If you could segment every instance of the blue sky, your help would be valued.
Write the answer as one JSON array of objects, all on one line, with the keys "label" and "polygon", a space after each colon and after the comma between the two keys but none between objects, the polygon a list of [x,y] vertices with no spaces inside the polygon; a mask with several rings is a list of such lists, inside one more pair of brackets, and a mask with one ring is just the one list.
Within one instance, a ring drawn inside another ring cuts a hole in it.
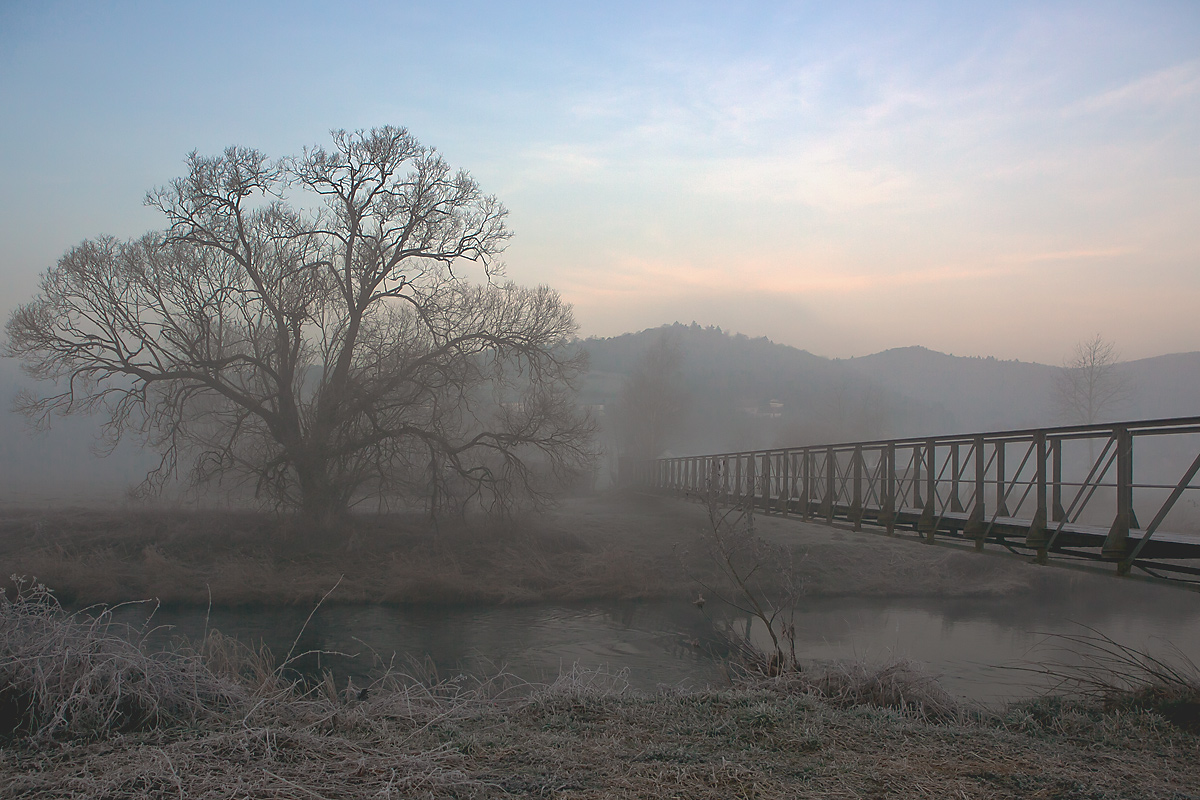
[{"label": "blue sky", "polygon": [[1076,341],[1101,332],[1131,358],[1200,348],[1200,3],[527,4],[513,3],[29,3],[0,0],[0,314],[34,293],[38,275],[73,243],[103,233],[133,237],[161,223],[141,202],[145,191],[178,175],[189,150],[213,153],[234,142],[283,156],[327,139],[328,129],[403,124],[506,203],[515,235],[506,257],[510,278],[555,286],[574,304],[583,334],[609,335],[675,321],[708,323],[843,358],[914,343],[953,353],[1060,362]]}]

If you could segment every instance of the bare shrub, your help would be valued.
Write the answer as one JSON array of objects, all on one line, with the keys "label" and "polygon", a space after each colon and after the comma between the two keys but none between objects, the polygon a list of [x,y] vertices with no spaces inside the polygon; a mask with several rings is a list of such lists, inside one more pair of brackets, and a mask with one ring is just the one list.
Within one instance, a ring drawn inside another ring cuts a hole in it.
[{"label": "bare shrub", "polygon": [[[744,666],[770,676],[800,669],[795,646],[795,612],[803,589],[790,548],[767,542],[755,530],[753,508],[747,504],[728,504],[715,488],[710,487],[702,497],[707,513],[707,525],[700,532],[699,555],[716,570],[717,579],[712,581],[693,575],[704,591],[761,624],[771,643],[768,651],[752,642],[750,625],[740,635],[728,624],[722,630],[730,646]],[[702,610],[706,601],[702,592],[694,603]]]}]

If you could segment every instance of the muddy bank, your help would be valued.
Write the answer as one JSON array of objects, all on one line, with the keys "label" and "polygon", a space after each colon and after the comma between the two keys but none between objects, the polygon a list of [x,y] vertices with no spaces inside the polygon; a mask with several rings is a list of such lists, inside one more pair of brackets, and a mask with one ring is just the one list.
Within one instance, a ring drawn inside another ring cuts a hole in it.
[{"label": "muddy bank", "polygon": [[[694,594],[698,581],[713,577],[697,543],[707,518],[699,504],[663,497],[613,493],[565,500],[547,512],[498,524],[484,520],[447,520],[435,527],[421,515],[360,516],[342,531],[313,531],[284,518],[257,513],[130,510],[5,510],[0,518],[0,553],[5,573],[38,577],[71,603],[107,603],[154,598],[169,603],[233,605],[311,604],[337,584],[331,602],[411,604],[498,604],[683,598]],[[806,596],[995,597],[1017,592],[1054,594],[1102,585],[1112,578],[1032,565],[1024,560],[958,550],[759,515],[754,522],[760,536],[789,548]]]}]

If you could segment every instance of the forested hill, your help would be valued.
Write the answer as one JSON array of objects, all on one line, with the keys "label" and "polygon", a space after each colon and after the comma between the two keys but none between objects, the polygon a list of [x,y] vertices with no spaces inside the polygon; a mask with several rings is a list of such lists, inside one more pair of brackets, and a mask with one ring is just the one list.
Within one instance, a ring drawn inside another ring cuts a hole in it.
[{"label": "forested hill", "polygon": [[[1055,381],[1061,367],[1035,363],[972,357],[956,357],[919,347],[893,349],[840,362],[880,384],[918,401],[943,403],[950,410],[961,429],[970,431],[1066,424],[1055,402]],[[1109,421],[1200,415],[1200,352],[1189,352],[1129,361],[1115,366],[1127,389],[1104,416]]]},{"label": "forested hill", "polygon": [[[676,342],[679,352],[679,378],[687,400],[671,445],[673,453],[1042,426],[1065,423],[1055,403],[1054,383],[1060,367],[1035,363],[949,355],[920,347],[896,348],[856,359],[830,359],[769,340],[725,333],[719,329],[677,324],[616,337],[584,341],[593,367],[585,388],[585,402],[605,405],[610,418],[617,413],[622,383],[653,343],[665,336]],[[1116,419],[1200,415],[1200,353],[1192,352],[1132,361],[1118,365],[1130,388],[1125,399],[1106,416]]]},{"label": "forested hill", "polygon": [[724,333],[720,329],[675,325],[612,338],[587,340],[584,344],[591,358],[591,372],[584,390],[585,403],[604,404],[610,418],[617,414],[623,382],[654,343],[666,336],[679,349],[679,381],[685,401],[668,447],[674,452],[739,449],[789,443],[837,441],[939,431],[953,425],[950,410],[939,403],[912,399],[839,362],[768,340]]}]

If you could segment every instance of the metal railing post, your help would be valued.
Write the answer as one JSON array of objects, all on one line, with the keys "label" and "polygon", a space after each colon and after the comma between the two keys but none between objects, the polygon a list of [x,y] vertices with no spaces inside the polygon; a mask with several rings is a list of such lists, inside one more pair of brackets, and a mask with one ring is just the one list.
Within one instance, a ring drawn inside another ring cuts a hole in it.
[{"label": "metal railing post", "polygon": [[831,524],[835,515],[835,490],[836,466],[834,448],[831,446],[826,449],[826,480],[825,495],[822,503],[821,514]]},{"label": "metal railing post", "polygon": [[925,502],[918,525],[918,530],[926,534],[925,541],[931,544],[935,541],[936,527],[935,521],[937,492],[936,487],[937,472],[936,467],[936,453],[935,440],[929,439],[926,443],[924,456],[926,460],[926,493]]},{"label": "metal railing post", "polygon": [[913,468],[912,486],[913,498],[913,508],[923,511],[924,505],[921,494],[921,484],[922,480],[921,476],[923,461],[923,451],[920,444],[914,444],[912,460]]},{"label": "metal railing post", "polygon": [[896,516],[896,447],[895,443],[888,443],[884,453],[885,464],[884,471],[884,499],[882,515],[887,534],[894,535]]},{"label": "metal railing post", "polygon": [[1066,516],[1062,503],[1062,438],[1053,438],[1050,445],[1052,465],[1051,479],[1052,481],[1051,514],[1053,522],[1059,522]]},{"label": "metal railing post", "polygon": [[862,530],[863,505],[862,498],[863,464],[863,454],[862,445],[858,444],[853,453],[852,476],[853,484],[850,516],[856,530]]},{"label": "metal railing post", "polygon": [[812,516],[811,512],[812,490],[812,455],[810,450],[806,448],[802,452],[802,487],[801,492],[802,514],[804,520],[810,520]]},{"label": "metal railing post", "polygon": [[747,493],[745,497],[744,501],[749,509],[753,509],[755,502],[757,488],[757,467],[754,454],[750,454],[746,456],[746,489]]},{"label": "metal railing post", "polygon": [[974,494],[971,511],[964,529],[964,537],[974,539],[976,550],[983,550],[986,531],[984,520],[985,514],[986,468],[984,455],[986,443],[983,437],[975,437],[972,449],[975,469]]},{"label": "metal railing post", "polygon": [[1036,449],[1035,478],[1036,483],[1035,494],[1036,510],[1026,536],[1026,546],[1036,550],[1036,562],[1043,564],[1047,562],[1047,540],[1046,533],[1047,511],[1047,439],[1045,431],[1038,431],[1033,435]]},{"label": "metal railing post", "polygon": [[793,454],[789,451],[784,451],[780,456],[779,509],[785,516],[789,514],[789,509],[792,492],[792,474],[791,463],[793,459]]},{"label": "metal railing post", "polygon": [[952,475],[951,491],[949,505],[949,511],[957,513],[963,512],[960,496],[960,446],[957,441],[950,446],[950,452]]},{"label": "metal railing post", "polygon": [[771,485],[772,471],[771,456],[769,452],[762,454],[761,459],[762,467],[760,480],[762,500],[762,507],[764,511],[770,511],[771,503]]},{"label": "metal railing post", "polygon": [[1009,512],[1006,502],[1007,492],[1005,461],[1006,442],[1002,441],[995,442],[996,454],[996,498],[997,508],[995,515],[999,517],[1009,517]]},{"label": "metal railing post", "polygon": [[1116,514],[1102,549],[1102,557],[1111,560],[1119,560],[1118,574],[1127,574],[1128,568],[1124,561],[1128,550],[1128,537],[1130,529],[1136,526],[1136,519],[1133,510],[1133,456],[1132,447],[1133,437],[1124,426],[1117,426],[1114,430],[1116,437],[1116,464],[1117,468],[1116,505]]}]

